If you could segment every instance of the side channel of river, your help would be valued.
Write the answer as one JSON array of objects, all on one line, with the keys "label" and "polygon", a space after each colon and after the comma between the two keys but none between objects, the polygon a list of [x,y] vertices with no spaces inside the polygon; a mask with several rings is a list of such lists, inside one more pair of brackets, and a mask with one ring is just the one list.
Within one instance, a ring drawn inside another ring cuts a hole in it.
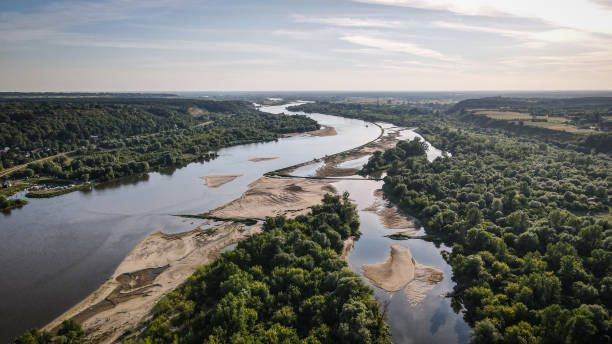
[{"label": "side channel of river", "polygon": [[[199,222],[170,216],[179,213],[201,213],[218,207],[240,196],[249,184],[267,172],[359,146],[376,138],[381,131],[377,126],[365,126],[363,121],[320,114],[307,114],[323,125],[334,127],[338,134],[334,136],[316,137],[302,135],[281,139],[277,142],[243,145],[220,150],[218,159],[207,163],[194,163],[180,169],[110,183],[88,192],[76,192],[49,199],[32,199],[28,205],[0,217],[0,343],[5,343],[28,328],[43,325],[88,295],[104,282],[130,250],[145,236],[158,229],[171,233],[186,231],[195,227]],[[427,296],[422,303],[412,306],[402,300],[401,296],[387,293],[375,287],[377,299],[383,302],[389,299],[388,318],[395,343],[465,342],[469,328],[450,308],[450,299],[440,296],[452,289],[450,268],[438,253],[443,249],[421,240],[401,242],[411,249],[416,260],[445,271],[445,278]],[[370,204],[373,191],[381,187],[381,182],[360,181],[340,181],[335,185],[339,191],[349,191],[358,205],[363,234],[349,258],[351,268],[358,273],[361,265],[380,262],[387,256],[390,239],[382,236],[390,231],[383,228],[375,214],[360,210]],[[243,175],[234,181],[216,188],[206,187],[200,177],[209,175]],[[261,107],[262,111],[293,114],[285,109],[290,105]],[[278,159],[253,162],[248,159],[272,157]],[[359,166],[365,160],[353,162]]]},{"label": "side channel of river", "polygon": [[[444,245],[437,246],[431,242],[419,239],[399,241],[388,238],[387,235],[407,230],[416,235],[424,235],[424,229],[417,224],[416,232],[412,227],[388,229],[383,223],[381,215],[372,210],[372,205],[379,204],[379,208],[393,205],[379,196],[384,182],[364,179],[359,180],[360,176],[355,175],[344,178],[338,177],[339,181],[333,184],[339,193],[349,192],[351,200],[356,204],[360,221],[361,237],[354,243],[354,247],[348,256],[349,267],[361,276],[375,291],[375,297],[386,309],[386,319],[390,327],[393,342],[397,344],[435,343],[462,344],[469,340],[470,327],[464,320],[462,314],[455,313],[451,306],[451,300],[446,295],[453,290],[452,267],[443,259],[441,252],[451,250]],[[388,292],[376,286],[365,277],[361,268],[365,265],[380,263],[387,259],[391,244],[399,244],[408,248],[418,263],[438,269],[444,273],[444,278],[425,294],[423,300],[416,302],[406,292],[407,286],[396,292]],[[399,128],[387,123],[376,123],[387,131],[399,131],[398,140],[411,140],[417,137],[425,139],[412,129]],[[291,173],[292,175],[306,177],[315,175],[317,168],[324,164],[319,162],[303,166]],[[361,168],[367,161],[368,156],[347,161],[337,166],[344,168]],[[427,157],[430,162],[442,156],[443,152],[428,143]]]}]

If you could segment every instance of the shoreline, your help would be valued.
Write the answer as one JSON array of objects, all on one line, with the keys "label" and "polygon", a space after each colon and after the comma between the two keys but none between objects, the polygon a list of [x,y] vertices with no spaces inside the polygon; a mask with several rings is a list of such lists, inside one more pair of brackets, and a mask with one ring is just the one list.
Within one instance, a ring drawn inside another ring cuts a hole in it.
[{"label": "shoreline", "polygon": [[166,234],[158,230],[150,234],[137,244],[121,263],[107,281],[91,294],[46,325],[41,329],[54,332],[65,319],[76,318],[81,321],[89,341],[99,343],[112,343],[127,331],[134,329],[147,315],[160,298],[180,285],[200,266],[207,264],[216,257],[221,249],[261,231],[261,226],[255,226],[246,230],[245,225],[226,222],[207,229],[197,228],[190,231],[176,234]]},{"label": "shoreline", "polygon": [[[220,250],[262,230],[260,223],[250,227],[243,223],[235,222],[244,219],[263,219],[268,216],[283,215],[293,217],[309,212],[311,206],[318,204],[326,193],[338,193],[332,184],[342,178],[285,176],[274,175],[278,171],[286,171],[295,165],[285,169],[269,172],[249,185],[246,191],[238,198],[204,214],[185,216],[229,219],[204,230],[201,225],[190,231],[177,234],[167,234],[157,231],[148,235],[127,255],[107,281],[91,294],[45,326],[44,330],[50,331],[59,326],[63,320],[75,317],[85,318],[82,323],[89,341],[100,343],[113,343],[127,331],[133,331],[147,316],[158,300],[184,282],[198,267],[208,264],[218,255]],[[398,135],[386,135],[382,126],[373,123],[382,130],[377,138],[360,146],[325,157],[323,161],[336,165],[367,155],[396,143]],[[346,239],[342,259],[347,260],[354,243],[354,237]],[[303,166],[313,163],[309,161],[298,165]],[[157,272],[154,277],[149,276],[151,271]],[[352,179],[366,180],[356,176]],[[148,274],[148,279],[141,278]]]}]

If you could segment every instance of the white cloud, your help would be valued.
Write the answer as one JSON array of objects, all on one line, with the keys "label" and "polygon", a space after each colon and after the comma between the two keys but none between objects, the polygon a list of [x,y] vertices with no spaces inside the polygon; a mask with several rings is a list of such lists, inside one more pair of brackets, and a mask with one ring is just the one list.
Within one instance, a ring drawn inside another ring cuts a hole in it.
[{"label": "white cloud", "polygon": [[454,61],[457,59],[446,56],[439,52],[431,49],[421,47],[412,43],[396,41],[359,35],[354,35],[350,36],[344,36],[340,39],[356,44],[389,52],[403,53],[428,58],[433,58],[444,61]]},{"label": "white cloud", "polygon": [[438,27],[456,30],[490,33],[512,38],[523,41],[526,44],[551,43],[584,42],[591,40],[592,38],[590,34],[571,29],[561,28],[535,32],[529,31],[514,30],[485,26],[469,25],[458,23],[443,21],[437,21],[432,24]]},{"label": "white cloud", "polygon": [[456,0],[452,1],[448,0],[352,0],[358,2],[385,5],[449,11],[460,15],[481,15],[492,16],[507,15],[525,18],[537,19],[558,27],[568,28],[595,33],[612,34],[612,11],[610,7],[586,0]]},{"label": "white cloud", "polygon": [[377,28],[396,28],[402,26],[401,21],[389,20],[384,20],[364,18],[336,17],[310,17],[298,15],[293,16],[295,22],[302,23],[324,24],[333,26],[348,27]]}]

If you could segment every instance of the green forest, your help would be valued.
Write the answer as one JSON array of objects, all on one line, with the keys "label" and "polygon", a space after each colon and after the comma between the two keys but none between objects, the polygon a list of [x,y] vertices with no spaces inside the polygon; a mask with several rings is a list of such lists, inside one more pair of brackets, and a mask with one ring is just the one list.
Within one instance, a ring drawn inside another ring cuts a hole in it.
[{"label": "green forest", "polygon": [[[240,101],[201,101],[174,99],[119,99],[93,102],[92,100],[75,99],[68,101],[11,101],[0,102],[0,116],[4,125],[0,127],[0,147],[7,146],[9,150],[0,154],[0,167],[7,168],[26,163],[27,167],[5,176],[4,180],[29,180],[21,184],[23,188],[38,183],[53,184],[53,179],[61,184],[108,181],[116,178],[138,174],[166,167],[180,166],[195,161],[206,161],[216,157],[215,151],[221,148],[240,144],[276,140],[286,133],[315,130],[320,127],[315,121],[303,116],[289,116],[264,113],[256,110],[249,103]],[[56,194],[52,192],[31,192],[32,197],[43,197]],[[33,161],[59,153],[66,153],[51,160]],[[2,194],[7,197],[13,191],[20,191],[18,187]]]},{"label": "green forest", "polygon": [[[354,343],[391,344],[390,335],[379,305],[373,298],[373,290],[348,268],[346,262],[340,258],[344,245],[344,240],[351,236],[359,237],[359,222],[355,208],[346,192],[343,196],[327,194],[321,204],[313,207],[309,214],[290,219],[283,217],[268,218],[264,224],[262,233],[251,236],[238,244],[236,248],[223,254],[211,264],[201,267],[181,286],[161,299],[152,309],[152,318],[132,333],[126,333],[121,340],[125,343],[260,343],[264,344],[323,343]],[[84,335],[79,325],[71,321],[64,323],[56,336],[33,329],[16,339],[15,344],[80,343]]]},{"label": "green forest", "polygon": [[[441,157],[430,163],[425,156],[426,145],[418,140],[398,143],[395,148],[374,154],[361,173],[368,174],[385,173],[383,192],[404,210],[420,219],[429,234],[434,234],[454,248],[446,258],[452,266],[456,285],[452,297],[457,310],[465,306],[465,318],[473,327],[471,343],[610,343],[612,336],[610,313],[612,305],[612,230],[609,193],[612,162],[609,155],[576,151],[556,141],[550,144],[545,136],[518,136],[512,131],[484,128],[462,121],[460,115],[432,116],[429,121],[422,121],[425,116],[397,115],[394,119],[389,110],[377,115],[374,108],[369,113],[356,115],[369,120],[380,118],[401,125],[419,125],[418,131],[437,148],[452,153],[452,157]],[[337,114],[356,113],[339,104],[335,109]],[[309,110],[319,112],[315,105],[309,104]]]}]

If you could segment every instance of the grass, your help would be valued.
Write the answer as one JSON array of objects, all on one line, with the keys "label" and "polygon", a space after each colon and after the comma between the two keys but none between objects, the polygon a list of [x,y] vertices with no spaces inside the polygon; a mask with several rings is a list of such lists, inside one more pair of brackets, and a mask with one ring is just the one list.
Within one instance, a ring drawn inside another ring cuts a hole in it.
[{"label": "grass", "polygon": [[535,116],[535,119],[540,120],[547,120],[545,121],[535,122],[531,121],[534,117],[528,113],[510,111],[488,110],[480,110],[473,113],[485,116],[492,119],[510,121],[517,125],[519,121],[523,121],[523,125],[533,127],[549,129],[549,130],[562,131],[577,134],[583,134],[596,133],[597,131],[590,129],[582,129],[570,124],[568,119],[562,117],[544,116]]},{"label": "grass", "polygon": [[73,187],[62,189],[40,190],[28,192],[25,197],[32,198],[49,198],[69,193],[74,191],[83,190],[88,190],[91,188],[91,184],[81,184]]}]

